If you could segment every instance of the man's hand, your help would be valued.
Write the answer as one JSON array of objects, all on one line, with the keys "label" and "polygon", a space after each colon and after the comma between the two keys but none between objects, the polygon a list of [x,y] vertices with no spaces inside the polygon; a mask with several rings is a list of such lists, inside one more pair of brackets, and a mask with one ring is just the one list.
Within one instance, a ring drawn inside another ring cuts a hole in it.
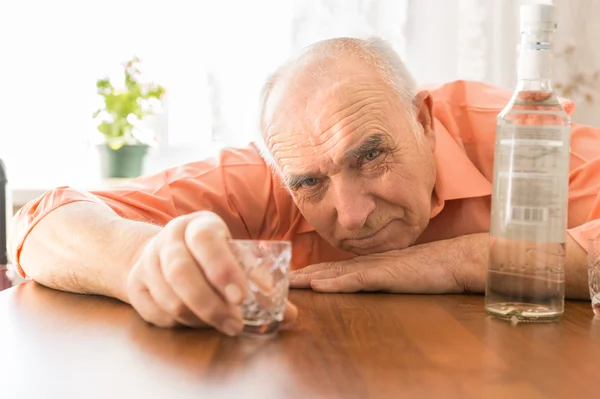
[{"label": "man's hand", "polygon": [[417,293],[421,294],[452,293],[457,293],[462,291],[451,271],[440,264],[432,264],[410,254],[408,250],[404,250],[357,257],[350,260],[312,265],[292,273],[291,288],[311,288],[316,291],[323,292],[340,292],[379,291],[397,293]]},{"label": "man's hand", "polygon": [[[174,219],[149,241],[130,272],[127,283],[127,290],[129,302],[147,322],[162,327],[181,325],[193,327],[212,326],[229,335],[235,335],[241,332],[244,323],[238,306],[246,296],[246,279],[244,271],[236,260],[229,245],[230,233],[224,221],[212,212],[197,212]],[[288,302],[284,316],[288,319],[296,318],[297,313],[296,308]]]},{"label": "man's hand", "polygon": [[309,288],[321,292],[340,292],[379,291],[396,293],[434,294],[457,293],[468,291],[483,292],[485,281],[485,268],[487,260],[487,234],[475,234],[456,238],[413,246],[402,250],[357,257],[349,260],[312,265],[292,273],[291,288]]}]

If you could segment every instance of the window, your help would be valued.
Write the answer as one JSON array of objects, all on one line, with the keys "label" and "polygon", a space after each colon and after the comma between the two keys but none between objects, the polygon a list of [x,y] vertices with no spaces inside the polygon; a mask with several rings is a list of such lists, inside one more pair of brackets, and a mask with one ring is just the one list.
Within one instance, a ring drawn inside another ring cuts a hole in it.
[{"label": "window", "polygon": [[[95,147],[95,125],[90,115],[100,103],[95,93],[95,81],[105,75],[119,75],[121,63],[135,55],[142,59],[145,74],[167,88],[164,112],[148,121],[160,138],[160,146],[151,150],[148,173],[207,156],[220,140],[232,145],[247,143],[258,134],[258,100],[261,87],[268,74],[298,49],[312,42],[328,37],[378,35],[390,41],[406,61],[420,84],[459,78],[481,79],[500,84],[512,84],[510,71],[514,70],[514,33],[504,25],[508,21],[514,25],[516,5],[504,1],[464,0],[223,0],[204,1],[182,0],[162,1],[140,0],[20,0],[2,2],[0,6],[0,50],[3,57],[0,66],[0,156],[6,163],[13,187],[32,187],[47,188],[62,184],[90,186],[98,181],[98,159]],[[510,57],[500,57],[494,41],[501,40]],[[490,17],[501,8],[505,11],[500,22]]]}]

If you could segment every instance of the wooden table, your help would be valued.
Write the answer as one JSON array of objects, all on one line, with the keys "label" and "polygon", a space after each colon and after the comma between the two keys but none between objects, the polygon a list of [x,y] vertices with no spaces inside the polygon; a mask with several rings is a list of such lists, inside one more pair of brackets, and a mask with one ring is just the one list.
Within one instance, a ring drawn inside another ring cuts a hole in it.
[{"label": "wooden table", "polygon": [[561,321],[551,325],[520,324],[516,326],[485,316],[482,296],[427,296],[368,294],[319,294],[308,291],[292,291],[291,298],[300,308],[300,318],[272,339],[230,338],[209,330],[164,330],[147,326],[129,306],[108,298],[73,295],[50,290],[31,282],[0,293],[0,398],[195,398],[492,398],[600,398],[600,319],[594,319],[588,302],[570,302]]}]

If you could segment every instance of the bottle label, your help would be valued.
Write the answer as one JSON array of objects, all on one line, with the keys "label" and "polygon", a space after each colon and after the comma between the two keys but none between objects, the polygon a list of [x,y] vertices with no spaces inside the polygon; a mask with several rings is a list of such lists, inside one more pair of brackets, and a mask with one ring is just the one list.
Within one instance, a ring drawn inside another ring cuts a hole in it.
[{"label": "bottle label", "polygon": [[523,49],[519,56],[518,73],[519,79],[550,79],[551,75],[551,69],[553,56],[551,50],[541,50]]},{"label": "bottle label", "polygon": [[494,170],[495,174],[491,234],[509,238],[551,242],[564,242],[566,231],[569,164],[569,128],[553,126],[514,126],[507,125],[498,127],[497,131]]}]

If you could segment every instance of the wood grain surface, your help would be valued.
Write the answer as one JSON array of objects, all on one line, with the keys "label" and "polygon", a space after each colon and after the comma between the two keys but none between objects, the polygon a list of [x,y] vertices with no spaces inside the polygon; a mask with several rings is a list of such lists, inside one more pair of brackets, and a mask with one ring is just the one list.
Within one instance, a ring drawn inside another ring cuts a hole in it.
[{"label": "wood grain surface", "polygon": [[291,298],[300,308],[300,319],[284,327],[277,336],[269,339],[230,338],[210,330],[163,330],[146,325],[128,305],[106,298],[62,293],[29,282],[0,293],[0,398],[262,398],[600,398],[600,319],[594,318],[588,302],[569,302],[562,320],[552,324],[512,324],[491,318],[484,313],[482,296],[429,296],[374,294],[320,294],[307,291],[291,291]]}]

